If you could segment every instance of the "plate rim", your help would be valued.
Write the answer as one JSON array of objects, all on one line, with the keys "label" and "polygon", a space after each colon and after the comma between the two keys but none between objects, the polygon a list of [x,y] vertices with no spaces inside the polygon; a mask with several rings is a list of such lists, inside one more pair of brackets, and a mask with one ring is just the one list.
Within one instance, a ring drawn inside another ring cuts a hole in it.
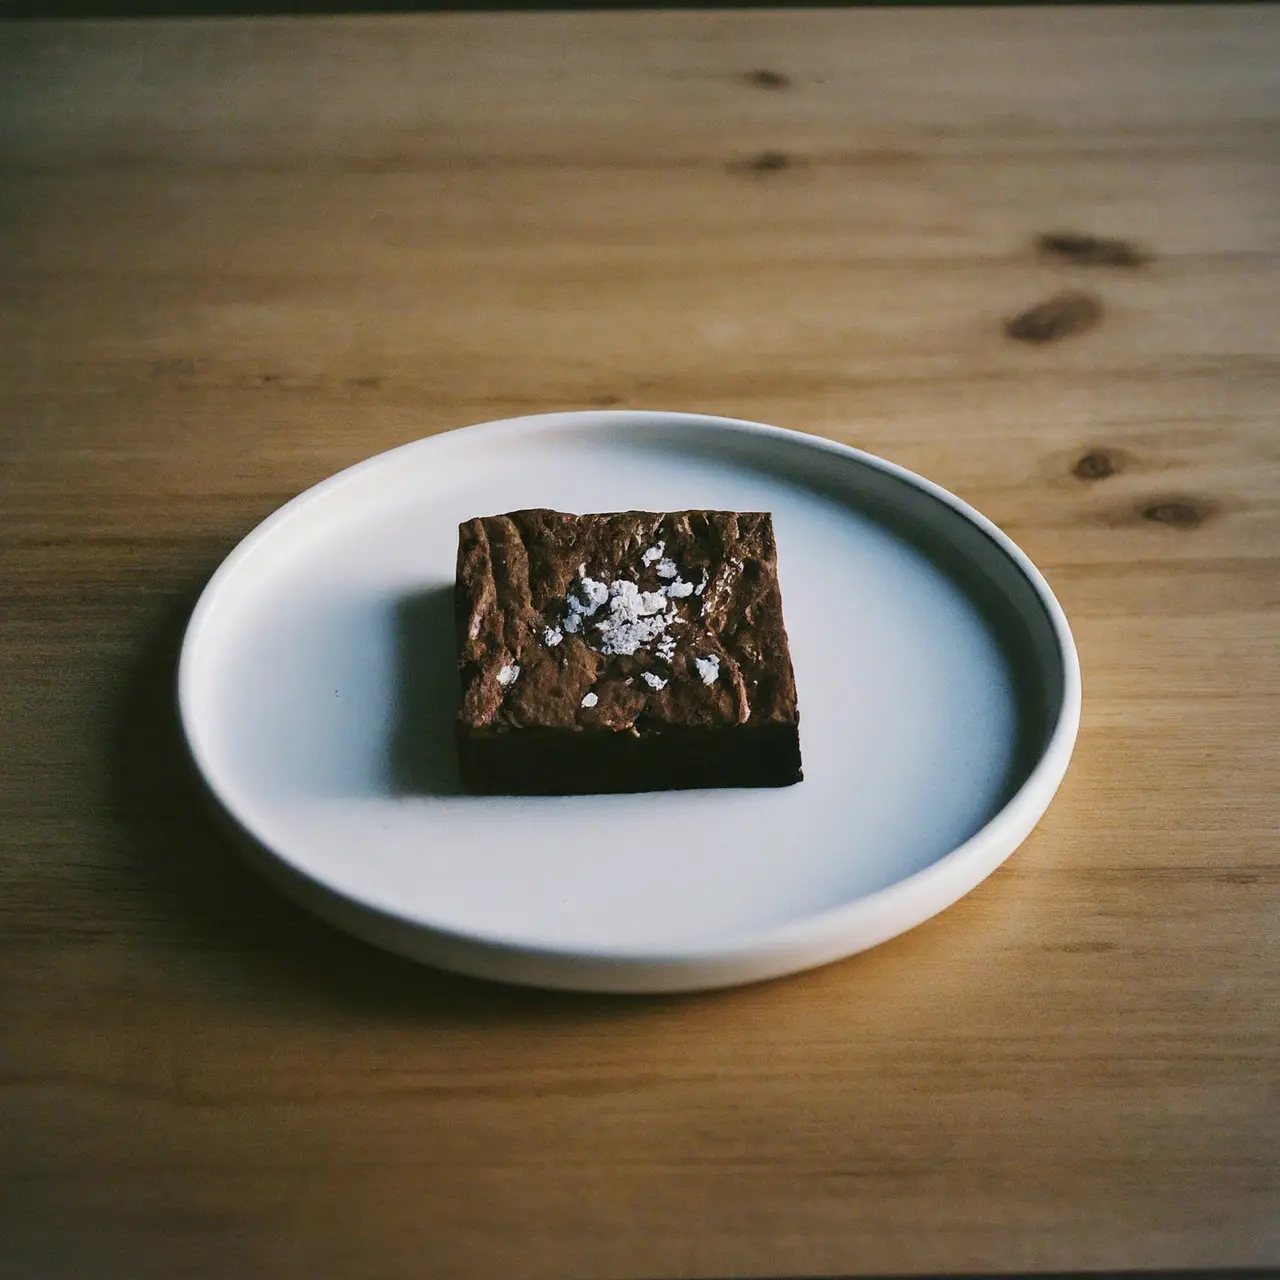
[{"label": "plate rim", "polygon": [[[175,680],[179,724],[187,754],[214,809],[247,859],[285,894],[335,926],[389,951],[474,976],[541,987],[616,992],[690,991],[737,985],[816,967],[864,951],[911,929],[963,898],[1013,854],[1045,813],[1065,776],[1078,732],[1082,701],[1079,656],[1066,614],[1040,569],[1007,533],[957,494],[897,463],[828,437],[744,419],[660,409],[586,409],[522,415],[446,429],[375,453],[322,479],[279,506],[244,535],[207,580],[184,629]],[[978,529],[1015,566],[1043,609],[1056,643],[1061,694],[1056,717],[1032,768],[1016,791],[968,838],[922,868],[871,893],[792,920],[698,946],[667,946],[658,951],[525,943],[447,926],[361,900],[325,882],[251,829],[222,790],[200,742],[199,718],[194,709],[199,640],[225,590],[241,565],[276,528],[316,501],[413,451],[562,429],[585,431],[605,425],[646,430],[654,425],[770,438],[785,446],[813,449],[880,471],[928,495]]]}]

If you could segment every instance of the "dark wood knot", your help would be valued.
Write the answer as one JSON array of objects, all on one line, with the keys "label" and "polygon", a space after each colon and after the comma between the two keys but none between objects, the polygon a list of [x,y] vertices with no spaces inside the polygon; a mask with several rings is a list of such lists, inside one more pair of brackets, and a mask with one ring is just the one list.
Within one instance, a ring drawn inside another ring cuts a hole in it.
[{"label": "dark wood knot", "polygon": [[1118,950],[1118,944],[1109,941],[1080,939],[1061,944],[1057,949],[1070,954],[1106,954]]},{"label": "dark wood knot", "polygon": [[1040,235],[1038,245],[1042,253],[1080,266],[1102,266],[1122,268],[1137,268],[1151,261],[1151,255],[1143,249],[1123,239],[1099,237],[1075,232],[1057,232]]},{"label": "dark wood knot", "polygon": [[729,167],[733,169],[756,174],[764,174],[780,171],[789,167],[792,162],[789,156],[784,152],[776,150],[766,150]]},{"label": "dark wood knot", "polygon": [[1213,512],[1212,505],[1202,500],[1181,497],[1163,499],[1146,504],[1140,510],[1141,519],[1182,529],[1190,529],[1202,524]]},{"label": "dark wood knot", "polygon": [[1103,306],[1100,298],[1093,294],[1077,291],[1064,291],[1007,320],[1004,326],[1005,335],[1012,340],[1039,345],[1059,340],[1065,337],[1085,332],[1097,326],[1102,319]]},{"label": "dark wood knot", "polygon": [[779,90],[789,88],[792,82],[790,76],[780,72],[768,69],[756,69],[746,74],[744,78],[748,83],[762,89],[771,90]]},{"label": "dark wood knot", "polygon": [[1091,482],[1107,478],[1115,474],[1121,469],[1120,458],[1116,452],[1103,448],[1092,449],[1081,456],[1072,468],[1072,473],[1079,479]]}]

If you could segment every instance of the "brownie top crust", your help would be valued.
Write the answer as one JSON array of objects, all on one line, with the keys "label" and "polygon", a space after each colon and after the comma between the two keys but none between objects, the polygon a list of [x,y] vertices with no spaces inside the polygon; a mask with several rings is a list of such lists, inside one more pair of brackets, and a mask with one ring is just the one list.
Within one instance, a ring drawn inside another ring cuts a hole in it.
[{"label": "brownie top crust", "polygon": [[640,732],[664,728],[794,725],[798,722],[794,677],[784,628],[772,522],[769,514],[713,511],[631,512],[575,516],[544,508],[468,520],[460,526],[457,581],[458,648],[463,694],[458,723],[463,730],[546,728]]}]

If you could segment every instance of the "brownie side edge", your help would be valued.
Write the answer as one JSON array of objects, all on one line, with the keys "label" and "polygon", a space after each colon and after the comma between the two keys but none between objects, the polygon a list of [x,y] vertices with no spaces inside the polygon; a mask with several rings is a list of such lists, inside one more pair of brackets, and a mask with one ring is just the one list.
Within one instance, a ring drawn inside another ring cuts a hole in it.
[{"label": "brownie side edge", "polygon": [[783,787],[803,780],[798,729],[795,723],[750,727],[672,728],[640,734],[536,728],[473,731],[459,725],[458,754],[464,784],[473,793],[543,795],[596,794],[734,787]]}]

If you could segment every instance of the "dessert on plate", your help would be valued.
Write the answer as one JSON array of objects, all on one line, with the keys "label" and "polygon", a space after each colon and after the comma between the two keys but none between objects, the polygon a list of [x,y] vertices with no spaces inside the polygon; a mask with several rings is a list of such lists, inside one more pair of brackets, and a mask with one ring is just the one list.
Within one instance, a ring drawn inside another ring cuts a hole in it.
[{"label": "dessert on plate", "polygon": [[796,689],[783,618],[771,515],[704,510],[571,515],[542,508],[471,519],[460,527],[455,602],[462,698],[456,725],[463,784],[476,793],[563,794],[792,784],[802,779]]}]

